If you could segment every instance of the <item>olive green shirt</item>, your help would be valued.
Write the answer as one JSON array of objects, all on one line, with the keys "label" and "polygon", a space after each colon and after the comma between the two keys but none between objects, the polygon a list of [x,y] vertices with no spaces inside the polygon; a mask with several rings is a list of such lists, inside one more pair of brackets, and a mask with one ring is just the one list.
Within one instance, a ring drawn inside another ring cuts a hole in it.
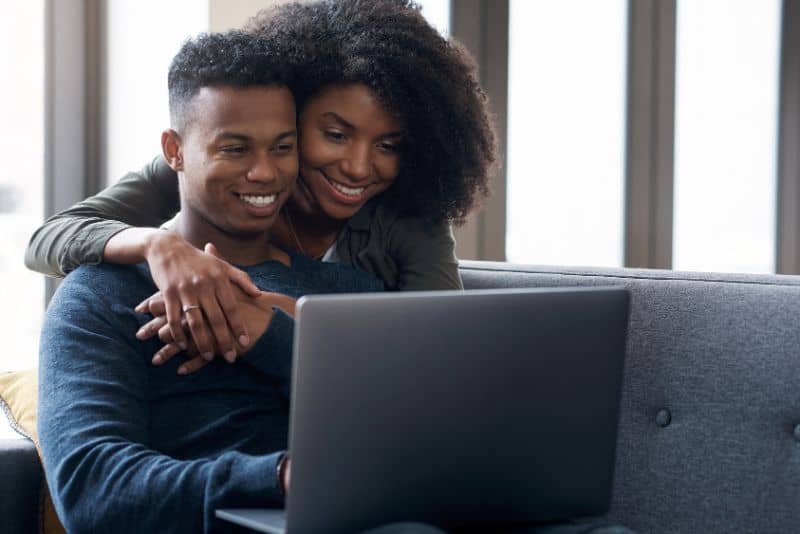
[{"label": "olive green shirt", "polygon": [[[179,210],[178,176],[161,157],[157,157],[139,173],[130,173],[109,188],[51,217],[32,235],[26,251],[25,262],[29,268],[50,276],[63,276],[83,264],[101,263],[106,244],[113,235],[130,227],[157,227],[173,217]],[[353,265],[382,279],[388,290],[405,290],[459,289],[463,287],[454,250],[455,241],[448,223],[428,224],[419,218],[401,216],[378,197],[370,201],[347,222],[336,243],[336,254],[341,262]]]}]

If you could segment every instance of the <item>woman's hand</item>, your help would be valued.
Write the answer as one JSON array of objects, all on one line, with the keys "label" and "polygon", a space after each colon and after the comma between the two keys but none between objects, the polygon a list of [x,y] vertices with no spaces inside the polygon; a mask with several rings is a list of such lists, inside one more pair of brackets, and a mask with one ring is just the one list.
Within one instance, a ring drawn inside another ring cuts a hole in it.
[{"label": "woman's hand", "polygon": [[[254,297],[261,293],[246,273],[234,267],[220,258],[213,245],[207,244],[204,251],[200,251],[176,234],[169,232],[160,232],[151,238],[145,254],[154,282],[160,291],[137,306],[135,311],[165,316],[163,326],[167,327],[173,340],[182,351],[188,348],[187,337],[183,328],[184,321],[198,352],[207,360],[213,359],[215,348],[231,362],[236,359],[236,343],[247,347],[250,343],[250,334],[240,313],[234,293],[234,287]],[[136,336],[146,340],[148,330],[143,327]]]},{"label": "woman's hand", "polygon": [[[251,344],[245,345],[237,342],[235,349],[238,354],[243,354],[252,347],[268,328],[273,315],[273,308],[278,307],[294,318],[296,300],[286,295],[269,292],[262,292],[255,298],[234,287],[234,291],[240,315],[251,334]],[[164,300],[158,293],[149,300],[150,310],[159,315],[142,327],[137,334],[137,338],[144,340],[155,335],[165,344],[154,356],[151,362],[155,365],[161,365],[184,350],[172,338],[171,331],[164,315]],[[191,338],[186,353],[190,359],[178,368],[178,374],[187,374],[198,370],[206,365],[210,361],[200,356]],[[184,319],[184,329],[188,328]],[[231,364],[235,360],[228,360]]]}]

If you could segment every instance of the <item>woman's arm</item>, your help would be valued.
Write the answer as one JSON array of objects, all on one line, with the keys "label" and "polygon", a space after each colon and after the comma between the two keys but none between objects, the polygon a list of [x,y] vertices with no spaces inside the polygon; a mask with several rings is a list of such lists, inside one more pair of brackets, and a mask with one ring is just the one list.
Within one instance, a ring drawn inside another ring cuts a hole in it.
[{"label": "woman's arm", "polygon": [[231,287],[233,282],[250,294],[258,294],[258,289],[246,274],[224,261],[197,249],[178,236],[155,228],[174,216],[179,208],[177,176],[160,155],[139,172],[126,175],[120,182],[50,218],[33,234],[24,258],[27,266],[44,274],[63,276],[83,264],[94,264],[102,262],[130,264],[147,261],[152,275],[166,302],[166,314],[176,342],[185,347],[187,340],[181,327],[182,307],[199,306],[206,319],[192,326],[191,332],[198,349],[209,359],[213,358],[215,342],[223,354],[235,356],[234,339],[248,340],[248,332],[236,309]]},{"label": "woman's arm", "polygon": [[31,237],[25,256],[25,263],[28,268],[50,276],[64,276],[82,264],[97,264],[106,259],[106,246],[113,236],[131,227],[157,227],[175,215],[179,208],[177,177],[160,155],[138,173],[130,173],[109,188],[49,218]]}]

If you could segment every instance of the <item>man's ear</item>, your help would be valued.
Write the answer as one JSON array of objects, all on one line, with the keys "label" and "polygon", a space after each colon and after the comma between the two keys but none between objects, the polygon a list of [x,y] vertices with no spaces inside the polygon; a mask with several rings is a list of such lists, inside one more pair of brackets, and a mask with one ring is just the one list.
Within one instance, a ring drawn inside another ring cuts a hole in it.
[{"label": "man's ear", "polygon": [[183,171],[183,162],[182,145],[180,136],[174,129],[167,129],[162,132],[161,140],[162,152],[165,159],[168,164],[175,172],[179,172]]}]

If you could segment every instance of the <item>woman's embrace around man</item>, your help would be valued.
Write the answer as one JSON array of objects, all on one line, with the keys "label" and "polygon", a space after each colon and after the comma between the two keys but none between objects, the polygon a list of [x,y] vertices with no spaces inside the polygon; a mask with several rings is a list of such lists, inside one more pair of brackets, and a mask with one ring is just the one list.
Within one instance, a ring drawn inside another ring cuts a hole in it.
[{"label": "woman's embrace around man", "polygon": [[[286,448],[294,300],[303,294],[461,287],[449,223],[461,221],[487,191],[488,174],[495,157],[494,136],[472,63],[463,48],[440,37],[408,2],[389,0],[344,0],[280,6],[255,18],[249,31],[202,36],[187,42],[174,59],[169,72],[170,126],[161,136],[163,155],[139,173],[47,222],[32,238],[26,260],[43,272],[70,272],[49,307],[40,348],[40,435],[48,481],[59,515],[70,532],[107,531],[207,532],[226,528],[212,516],[217,508],[281,506],[291,478]],[[155,228],[178,210],[180,214],[166,232]]]}]

